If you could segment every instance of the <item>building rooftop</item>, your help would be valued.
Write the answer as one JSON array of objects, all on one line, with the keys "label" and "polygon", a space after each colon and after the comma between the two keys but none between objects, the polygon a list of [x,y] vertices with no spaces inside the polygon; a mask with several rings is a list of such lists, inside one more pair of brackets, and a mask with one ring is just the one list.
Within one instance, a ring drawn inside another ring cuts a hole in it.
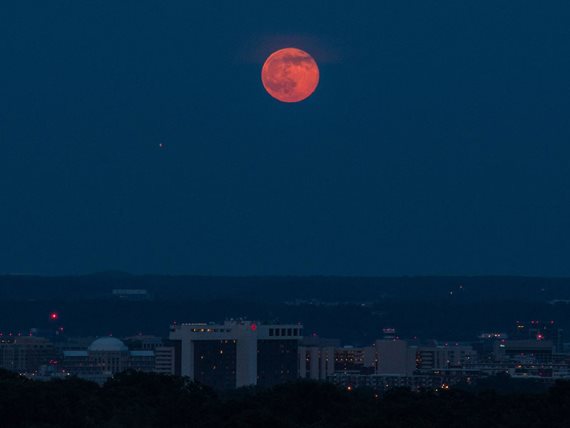
[{"label": "building rooftop", "polygon": [[128,351],[127,346],[120,340],[116,338],[112,337],[102,337],[92,342],[88,349],[89,351],[109,352],[123,352]]}]

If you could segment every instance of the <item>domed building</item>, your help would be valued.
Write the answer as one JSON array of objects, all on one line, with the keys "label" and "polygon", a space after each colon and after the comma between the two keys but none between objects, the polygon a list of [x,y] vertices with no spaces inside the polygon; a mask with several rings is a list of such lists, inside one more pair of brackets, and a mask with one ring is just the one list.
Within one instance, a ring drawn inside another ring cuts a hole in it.
[{"label": "domed building", "polygon": [[[153,349],[144,349],[136,348],[132,350],[120,339],[113,337],[100,337],[93,341],[88,347],[81,350],[77,349],[63,351],[63,368],[67,373],[71,374],[100,383],[104,383],[109,378],[116,374],[128,369],[148,372],[156,370],[163,372],[165,370],[157,370],[155,365],[155,351],[156,349],[164,360],[163,355],[167,351],[172,350],[168,347],[158,346]],[[167,355],[173,354],[172,352]]]},{"label": "domed building", "polygon": [[103,337],[95,340],[88,348],[89,359],[99,368],[104,372],[108,372],[113,374],[123,371],[128,367],[129,357],[129,350],[125,344],[119,339],[112,337]]}]

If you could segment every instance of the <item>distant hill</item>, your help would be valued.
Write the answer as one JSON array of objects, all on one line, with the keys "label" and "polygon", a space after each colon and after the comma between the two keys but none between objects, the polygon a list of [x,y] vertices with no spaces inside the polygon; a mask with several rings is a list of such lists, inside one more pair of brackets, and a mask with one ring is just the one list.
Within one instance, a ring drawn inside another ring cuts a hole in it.
[{"label": "distant hill", "polygon": [[[484,331],[512,332],[515,321],[536,319],[553,320],[563,329],[570,330],[570,278],[484,277],[411,277],[377,278],[342,277],[223,277],[136,275],[107,273],[70,277],[47,277],[12,275],[0,276],[0,333],[26,334],[33,327],[48,330],[63,326],[66,335],[92,336],[113,334],[119,336],[148,333],[166,336],[171,322],[223,321],[228,318],[246,318],[264,321],[300,322],[304,324],[306,333],[339,338],[346,344],[368,344],[381,335],[382,327],[394,327],[402,337],[418,337],[426,339],[471,340]],[[152,296],[151,300],[136,301],[120,300],[112,295],[112,289],[145,289]],[[49,315],[54,310],[59,314],[57,321],[50,320]]]},{"label": "distant hill", "polygon": [[504,277],[497,276],[481,277],[343,277],[234,277],[188,276],[134,275],[122,272],[104,272],[90,275],[51,277],[20,275],[0,275],[0,298],[11,300],[50,299],[59,300],[63,299],[78,300],[110,297],[112,289],[122,288],[145,289],[161,300],[188,298],[196,299],[241,298],[262,301],[274,301],[317,300],[327,302],[366,302],[384,298],[432,300],[452,298],[463,301],[482,301],[502,299],[541,301],[570,299],[570,278]]}]

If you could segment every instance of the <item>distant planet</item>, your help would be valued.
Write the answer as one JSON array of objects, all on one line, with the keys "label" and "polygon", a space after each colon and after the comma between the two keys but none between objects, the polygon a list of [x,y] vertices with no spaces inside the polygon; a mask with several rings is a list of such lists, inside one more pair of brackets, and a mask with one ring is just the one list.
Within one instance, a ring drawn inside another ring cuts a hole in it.
[{"label": "distant planet", "polygon": [[319,70],[316,61],[305,51],[295,48],[285,48],[272,53],[265,62],[262,68],[261,77],[263,85],[267,92],[273,97],[280,101],[290,103],[299,102],[309,97],[315,90],[319,82]]}]

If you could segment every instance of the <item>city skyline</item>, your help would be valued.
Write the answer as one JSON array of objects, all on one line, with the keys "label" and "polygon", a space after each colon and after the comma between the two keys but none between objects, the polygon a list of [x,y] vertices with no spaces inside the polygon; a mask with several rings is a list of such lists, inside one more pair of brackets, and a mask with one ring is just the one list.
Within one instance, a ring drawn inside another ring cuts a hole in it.
[{"label": "city skyline", "polygon": [[377,428],[570,428],[570,260],[570,2],[378,0],[202,1],[181,0],[47,1],[3,1],[0,11],[0,426],[60,428]]},{"label": "city skyline", "polygon": [[356,388],[371,388],[380,394],[393,388],[404,387],[417,391],[446,389],[477,384],[487,379],[506,374],[514,380],[532,380],[544,385],[553,385],[556,381],[570,379],[570,343],[564,342],[564,331],[553,321],[530,320],[513,322],[506,332],[498,330],[482,333],[468,340],[452,341],[439,338],[400,337],[396,328],[388,327],[380,328],[369,345],[356,345],[305,333],[303,324],[280,324],[242,319],[229,319],[222,323],[212,322],[175,323],[170,326],[168,335],[157,336],[140,333],[120,339],[111,335],[98,337],[67,337],[61,328],[53,331],[33,329],[29,335],[0,335],[0,368],[16,372],[31,379],[47,381],[75,376],[102,385],[126,370],[180,376],[220,391],[255,386],[267,388],[304,379],[333,383],[349,390]]}]

